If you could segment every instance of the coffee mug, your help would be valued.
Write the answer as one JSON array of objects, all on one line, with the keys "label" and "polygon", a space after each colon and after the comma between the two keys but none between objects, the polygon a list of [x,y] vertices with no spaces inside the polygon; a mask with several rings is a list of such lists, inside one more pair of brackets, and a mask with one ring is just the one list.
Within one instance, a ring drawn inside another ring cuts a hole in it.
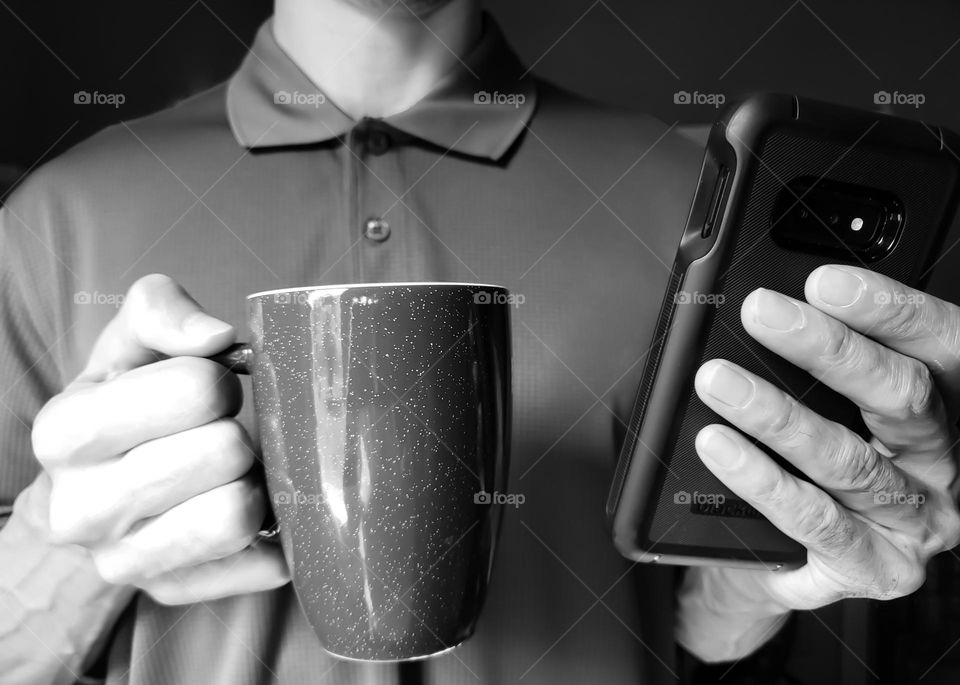
[{"label": "coffee mug", "polygon": [[503,511],[502,498],[490,494],[506,491],[510,437],[511,368],[508,292],[498,285],[439,283],[360,284],[286,289],[248,295],[251,344],[238,344],[213,358],[235,371],[252,375],[267,487],[296,595],[323,648],[336,657],[367,661],[401,661],[426,658],[452,649],[472,635],[487,591]]}]

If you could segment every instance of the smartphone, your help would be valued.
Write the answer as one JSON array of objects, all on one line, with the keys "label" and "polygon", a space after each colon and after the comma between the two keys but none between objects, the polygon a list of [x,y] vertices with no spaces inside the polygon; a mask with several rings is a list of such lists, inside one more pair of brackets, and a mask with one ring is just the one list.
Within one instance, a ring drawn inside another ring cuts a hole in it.
[{"label": "smartphone", "polygon": [[[957,207],[960,143],[954,133],[921,122],[833,105],[786,94],[757,94],[732,104],[712,126],[695,196],[681,240],[626,433],[607,504],[607,515],[616,549],[631,560],[684,565],[723,565],[777,570],[805,564],[806,550],[730,491],[702,464],[693,445],[698,431],[711,423],[725,423],[694,394],[694,377],[702,362],[717,358],[730,360],[786,391],[819,414],[867,436],[858,407],[747,336],[739,319],[744,298],[756,288],[768,288],[802,300],[806,277],[820,265],[836,263],[865,267],[915,287],[924,286]],[[795,469],[769,450],[764,451],[794,473]]]}]

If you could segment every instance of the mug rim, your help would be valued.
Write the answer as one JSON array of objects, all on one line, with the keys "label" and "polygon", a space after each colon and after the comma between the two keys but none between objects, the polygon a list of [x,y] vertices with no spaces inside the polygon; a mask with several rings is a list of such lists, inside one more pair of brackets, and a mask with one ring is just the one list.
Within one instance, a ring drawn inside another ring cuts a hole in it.
[{"label": "mug rim", "polygon": [[285,293],[311,291],[340,290],[363,288],[379,288],[425,286],[468,286],[497,289],[507,291],[506,286],[482,283],[456,282],[423,281],[425,282],[395,282],[373,283],[356,283],[313,286],[306,286],[276,289],[256,292],[246,296],[247,300],[260,297]]}]

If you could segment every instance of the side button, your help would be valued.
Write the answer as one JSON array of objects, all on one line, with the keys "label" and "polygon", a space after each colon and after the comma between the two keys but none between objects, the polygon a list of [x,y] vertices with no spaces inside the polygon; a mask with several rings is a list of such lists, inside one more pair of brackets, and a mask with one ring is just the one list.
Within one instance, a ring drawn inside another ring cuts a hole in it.
[{"label": "side button", "polygon": [[701,237],[705,239],[710,237],[720,216],[729,175],[729,170],[725,167],[721,166],[718,177],[706,216],[701,233]]}]

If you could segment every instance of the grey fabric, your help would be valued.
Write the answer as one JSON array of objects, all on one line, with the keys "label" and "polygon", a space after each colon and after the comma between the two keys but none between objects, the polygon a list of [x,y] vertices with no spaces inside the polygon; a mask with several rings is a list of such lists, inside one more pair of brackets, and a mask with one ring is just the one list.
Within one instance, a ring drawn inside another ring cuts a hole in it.
[{"label": "grey fabric", "polygon": [[[348,282],[445,280],[502,283],[524,299],[513,311],[514,397],[511,491],[525,495],[524,505],[507,511],[492,586],[476,635],[457,651],[426,663],[428,683],[651,683],[672,680],[671,617],[662,604],[648,613],[630,565],[613,550],[603,519],[603,507],[621,435],[696,181],[702,150],[654,118],[590,103],[538,81],[535,110],[506,119],[479,113],[467,124],[462,93],[498,86],[464,81],[427,105],[431,115],[398,122],[350,122],[340,138],[248,148],[237,142],[226,113],[227,85],[218,86],[168,111],[107,129],[36,171],[0,211],[0,388],[8,411],[0,412],[0,505],[8,506],[39,470],[30,450],[29,425],[42,403],[76,374],[123,293],[139,276],[158,271],[174,276],[207,310],[245,330],[245,294],[274,288]],[[340,663],[324,655],[288,588],[179,608],[163,607],[140,595],[123,615],[111,640],[107,683],[136,685],[281,683],[384,684],[397,682],[396,667]],[[445,105],[456,110],[464,130],[473,125],[493,147],[452,150],[422,138],[419,125],[443,114]],[[378,243],[362,237],[363,223],[378,216],[390,223],[390,239]],[[483,58],[520,69],[505,46]],[[387,149],[368,145],[373,128],[388,136]],[[256,108],[269,112],[271,92],[260,88]],[[257,436],[249,400],[239,418]],[[276,72],[291,71],[278,50]],[[653,569],[658,579],[669,581],[669,569]]]}]

